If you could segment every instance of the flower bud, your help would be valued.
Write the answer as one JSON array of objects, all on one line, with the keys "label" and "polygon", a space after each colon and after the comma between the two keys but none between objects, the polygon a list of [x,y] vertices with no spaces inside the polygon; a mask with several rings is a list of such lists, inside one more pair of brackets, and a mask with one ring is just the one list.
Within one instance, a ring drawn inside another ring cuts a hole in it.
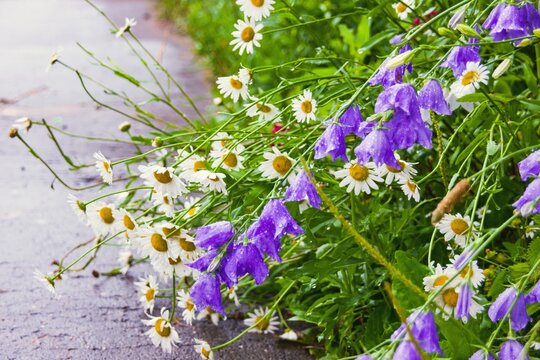
[{"label": "flower bud", "polygon": [[527,39],[523,39],[517,46],[518,47],[524,47],[529,46],[532,42],[532,40],[528,38]]},{"label": "flower bud", "polygon": [[222,104],[223,100],[221,97],[215,97],[213,100],[214,105],[216,105],[217,106]]},{"label": "flower bud", "polygon": [[416,50],[410,50],[402,53],[394,57],[386,64],[386,68],[389,69],[393,69],[398,67],[406,63],[410,62],[410,61],[414,55],[415,51]]},{"label": "flower bud", "polygon": [[118,128],[121,132],[127,132],[129,131],[131,127],[131,123],[130,123],[126,121],[126,122],[121,123]]},{"label": "flower bud", "polygon": [[475,30],[471,27],[465,24],[459,24],[455,26],[457,30],[464,35],[469,37],[480,38],[480,36],[477,32],[476,30]]},{"label": "flower bud", "polygon": [[439,27],[437,30],[437,31],[439,35],[444,37],[453,38],[455,37],[455,33],[452,30],[445,27]]},{"label": "flower bud", "polygon": [[12,126],[20,130],[24,130],[27,132],[29,131],[33,124],[31,119],[27,117],[23,117],[16,120],[14,125]]},{"label": "flower bud", "polygon": [[462,22],[465,16],[466,8],[467,7],[463,7],[456,11],[450,20],[448,24],[449,27],[453,29],[456,29],[457,25]]},{"label": "flower bud", "polygon": [[153,147],[158,147],[162,146],[163,142],[161,138],[159,137],[157,137],[153,139],[152,144]]},{"label": "flower bud", "polygon": [[499,148],[499,144],[492,140],[489,140],[486,147],[486,151],[488,155],[488,156],[492,156],[497,152]]},{"label": "flower bud", "polygon": [[533,33],[535,36],[540,38],[540,28],[536,28],[538,29],[534,29],[533,32]]},{"label": "flower bud", "polygon": [[18,135],[18,131],[17,128],[13,127],[9,129],[9,137],[12,138],[16,137]]},{"label": "flower bud", "polygon": [[512,58],[508,58],[504,60],[503,60],[492,73],[492,77],[495,79],[497,79],[505,73],[511,66],[513,61]]}]

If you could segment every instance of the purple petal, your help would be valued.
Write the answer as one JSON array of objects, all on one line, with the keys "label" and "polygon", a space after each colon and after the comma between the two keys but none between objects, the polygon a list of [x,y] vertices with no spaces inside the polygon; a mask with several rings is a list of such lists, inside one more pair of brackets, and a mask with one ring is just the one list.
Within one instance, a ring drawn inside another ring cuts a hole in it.
[{"label": "purple petal", "polygon": [[494,360],[494,357],[488,353],[487,353],[483,350],[479,350],[473,354],[469,359],[470,360]]},{"label": "purple petal", "polygon": [[208,307],[215,311],[225,315],[225,313],[222,302],[220,287],[220,281],[215,275],[206,274],[199,277],[195,283],[191,288],[190,295],[198,309],[204,309]]},{"label": "purple petal", "polygon": [[392,360],[423,360],[421,355],[416,348],[413,342],[407,340],[401,342],[397,348],[393,356]]},{"label": "purple petal", "polygon": [[196,233],[195,240],[195,244],[199,247],[206,248],[213,247],[217,247],[221,246],[234,236],[234,231],[231,223],[226,221],[220,221],[215,223],[197,228]]},{"label": "purple petal", "polygon": [[357,105],[351,105],[340,118],[338,122],[342,125],[343,131],[345,136],[353,133],[360,137],[360,124],[362,123],[363,119],[360,109]]},{"label": "purple petal", "polygon": [[394,146],[388,134],[388,130],[382,129],[376,129],[368,135],[365,138],[354,150],[359,162],[364,163],[368,162],[371,158],[378,166],[385,164],[395,168],[401,168],[395,157],[394,152]]},{"label": "purple petal", "polygon": [[523,347],[518,341],[514,340],[509,340],[502,344],[500,352],[498,352],[499,360],[529,360],[529,356],[526,355],[526,351]]},{"label": "purple petal", "polygon": [[525,190],[523,194],[516,202],[512,204],[516,209],[518,211],[525,217],[535,214],[540,213],[540,178],[537,178],[530,183]]},{"label": "purple petal", "polygon": [[315,152],[315,159],[319,159],[323,158],[329,154],[334,162],[338,157],[345,161],[349,161],[346,152],[347,150],[345,142],[345,135],[342,127],[337,124],[330,124],[326,129],[321,136],[317,141],[314,148]]},{"label": "purple petal", "polygon": [[426,84],[419,92],[418,96],[419,106],[425,109],[429,109],[440,115],[451,115],[452,113],[447,104],[444,94],[443,90],[438,81],[434,79],[430,79]]},{"label": "purple petal", "polygon": [[322,202],[317,192],[315,187],[310,180],[306,172],[303,169],[297,176],[294,181],[292,185],[287,189],[285,193],[285,197],[286,201],[296,201],[298,202],[307,200],[312,207],[319,209]]},{"label": "purple petal", "polygon": [[526,180],[530,177],[540,176],[540,149],[531,154],[525,159],[518,163],[518,166],[522,181]]}]

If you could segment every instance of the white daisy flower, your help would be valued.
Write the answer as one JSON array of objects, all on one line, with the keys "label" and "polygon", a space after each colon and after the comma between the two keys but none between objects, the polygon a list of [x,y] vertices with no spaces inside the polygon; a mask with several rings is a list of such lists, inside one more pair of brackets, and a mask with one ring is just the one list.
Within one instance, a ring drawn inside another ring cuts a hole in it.
[{"label": "white daisy flower", "polygon": [[183,262],[191,262],[199,258],[202,252],[195,246],[193,237],[189,235],[188,231],[184,229],[178,227],[173,224],[169,223],[161,223],[161,229],[166,236],[166,239],[170,247],[175,250],[171,258],[176,259],[178,255]]},{"label": "white daisy flower", "polygon": [[441,220],[435,225],[444,236],[445,241],[448,242],[453,239],[459,246],[463,248],[465,247],[467,238],[469,231],[472,230],[471,236],[474,238],[479,234],[475,229],[475,227],[479,226],[479,222],[474,222],[471,229],[471,220],[469,216],[461,216],[459,213],[455,215],[449,214],[445,214]]},{"label": "white daisy flower", "polygon": [[478,103],[472,102],[464,102],[458,101],[459,96],[452,92],[453,91],[447,91],[445,88],[445,99],[447,102],[450,110],[453,111],[461,107],[467,111],[470,112],[474,109],[477,104]]},{"label": "white daisy flower", "polygon": [[272,314],[269,314],[269,309],[260,307],[257,309],[255,309],[253,313],[248,313],[248,318],[244,320],[244,324],[249,327],[256,325],[248,332],[254,332],[267,334],[268,333],[273,333],[278,330],[279,324],[277,317]]},{"label": "white daisy flower", "polygon": [[248,87],[248,82],[244,82],[239,75],[232,75],[230,76],[222,77],[218,77],[216,82],[219,90],[221,94],[225,97],[230,97],[235,103],[238,102],[239,98],[246,100],[249,98]]},{"label": "white daisy flower", "polygon": [[405,180],[401,185],[401,189],[410,201],[411,197],[413,199],[417,202],[419,202],[420,198],[419,188],[416,183],[410,180]]},{"label": "white daisy flower", "polygon": [[162,349],[170,354],[172,351],[172,346],[176,346],[179,341],[179,336],[175,329],[168,320],[169,316],[169,312],[162,307],[161,316],[155,317],[148,315],[150,318],[150,320],[142,320],[145,325],[153,326],[152,328],[144,333],[149,336],[154,346],[161,346]]},{"label": "white daisy flower", "polygon": [[535,237],[537,231],[540,230],[540,228],[533,222],[535,221],[531,221],[525,228],[525,237],[532,239]]},{"label": "white daisy flower", "polygon": [[70,206],[79,219],[87,226],[88,222],[86,211],[86,206],[83,201],[79,199],[72,194],[68,194],[67,199],[67,201]]},{"label": "white daisy flower", "polygon": [[284,331],[284,333],[279,336],[282,339],[290,341],[296,341],[298,340],[298,336],[296,332],[293,330],[289,328]]},{"label": "white daisy flower", "polygon": [[196,317],[196,306],[192,300],[187,292],[183,289],[178,291],[178,306],[183,309],[182,315],[183,319],[187,324],[191,325],[193,321]]},{"label": "white daisy flower", "polygon": [[378,174],[376,166],[373,162],[368,162],[365,164],[358,164],[356,160],[353,160],[346,164],[343,170],[334,171],[334,176],[338,179],[342,179],[338,186],[343,187],[347,186],[347,192],[354,192],[355,196],[363,192],[370,194],[372,189],[376,190],[380,187],[375,183],[384,181]]},{"label": "white daisy flower", "polygon": [[129,31],[137,24],[134,18],[125,18],[125,23],[123,27],[119,28],[116,32],[115,36],[118,38],[122,36],[125,32]]},{"label": "white daisy flower", "polygon": [[128,238],[137,230],[138,226],[138,225],[135,219],[127,210],[123,209],[119,209],[118,211],[119,215],[119,219],[121,222],[123,227],[126,231],[126,235]]},{"label": "white daisy flower", "polygon": [[27,117],[16,119],[12,127],[15,128],[20,131],[24,130],[27,134],[31,128],[33,124],[32,120],[31,119]]},{"label": "white daisy flower", "polygon": [[[474,288],[478,288],[482,284],[485,279],[485,276],[482,269],[480,269],[476,260],[473,260],[470,264],[463,267],[459,273],[458,279],[462,282],[470,282]],[[457,258],[451,259],[451,267],[456,271],[459,269],[455,269],[454,264]]]},{"label": "white daisy flower", "polygon": [[120,265],[120,269],[121,273],[125,275],[129,269],[132,265],[133,261],[133,255],[131,251],[127,250],[123,251],[121,251],[118,256],[118,261]]},{"label": "white daisy flower", "polygon": [[190,182],[198,182],[197,173],[202,170],[208,170],[205,162],[205,158],[197,154],[192,153],[192,151],[186,151],[178,150],[178,161],[181,161],[178,167],[182,170],[181,177],[186,180]]},{"label": "white daisy flower", "polygon": [[55,285],[55,281],[50,277],[46,275],[39,270],[35,269],[33,274],[34,278],[40,282],[54,297],[58,298],[59,296],[56,291]]},{"label": "white daisy flower", "polygon": [[207,307],[198,313],[197,318],[197,320],[203,320],[201,319],[209,318],[214,325],[218,326],[220,318],[220,314],[214,311],[209,307]]},{"label": "white daisy flower", "polygon": [[482,83],[487,85],[489,77],[489,73],[486,66],[482,65],[478,62],[467,62],[466,68],[456,82],[451,85],[451,92],[458,98],[475,92],[479,88]]},{"label": "white daisy flower", "polygon": [[169,194],[169,196],[174,197],[186,192],[186,187],[183,181],[178,176],[174,174],[174,169],[170,167],[164,167],[157,165],[146,166],[141,164],[138,169],[141,173],[141,178],[145,179],[145,185],[153,187],[156,192],[163,194]]},{"label": "white daisy flower", "polygon": [[244,158],[241,154],[245,151],[245,147],[241,144],[239,144],[233,149],[228,149],[224,147],[220,150],[212,150],[209,155],[214,158],[212,165],[215,168],[220,167],[224,168],[228,170],[233,170],[238,171],[244,168],[243,164]]},{"label": "white daisy flower", "polygon": [[113,234],[117,232],[121,229],[120,218],[120,214],[115,208],[115,204],[106,204],[102,202],[95,202],[87,205],[86,212],[89,224],[97,236],[104,236],[108,234]]},{"label": "white daisy flower", "polygon": [[381,177],[385,178],[385,182],[388,186],[394,181],[401,183],[403,183],[408,180],[412,180],[412,177],[417,174],[417,170],[412,167],[417,163],[409,163],[400,159],[399,155],[395,154],[396,155],[396,159],[400,167],[401,168],[395,168],[388,165],[383,165],[379,167],[378,172]]},{"label": "white daisy flower", "polygon": [[315,121],[316,119],[315,113],[317,109],[317,101],[312,98],[312,94],[309,89],[305,89],[302,95],[300,95],[292,101],[292,107],[296,120],[301,123],[306,122]]},{"label": "white daisy flower", "polygon": [[226,294],[228,299],[234,302],[235,306],[240,306],[240,302],[239,301],[238,296],[235,290],[235,289],[234,285],[233,287],[227,289],[227,294]]},{"label": "white daisy flower", "polygon": [[[459,287],[451,288],[446,288],[437,295],[434,299],[435,303],[443,310],[443,318],[448,319],[453,315],[457,305],[460,293],[463,289],[463,285]],[[483,311],[483,307],[476,301],[474,296],[470,299],[469,310],[469,315],[475,318],[479,313]]]},{"label": "white daisy flower", "polygon": [[209,360],[214,360],[214,357],[213,352],[210,346],[206,341],[197,339],[194,339],[196,343],[194,346],[195,351],[199,354],[202,359]]},{"label": "white daisy flower", "polygon": [[413,0],[402,0],[392,5],[398,16],[401,20],[405,20],[415,7],[415,1]]},{"label": "white daisy flower", "polygon": [[238,76],[241,81],[245,84],[247,85],[251,85],[253,77],[252,79],[253,71],[247,68],[243,67],[239,69]]},{"label": "white daisy flower", "polygon": [[252,99],[257,101],[249,107],[246,112],[246,115],[250,117],[258,117],[258,121],[264,122],[269,121],[277,122],[281,121],[281,117],[279,115],[279,109],[275,106],[269,103],[262,102],[257,99]]},{"label": "white daisy flower", "polygon": [[230,135],[226,132],[218,132],[217,134],[212,137],[212,150],[217,151],[221,150],[229,144],[230,144],[230,142],[234,140],[231,135]]},{"label": "white daisy flower", "polygon": [[482,220],[485,216],[486,215],[491,213],[491,210],[489,209],[484,205],[476,210],[476,214],[478,218],[478,219]]},{"label": "white daisy flower", "polygon": [[225,174],[208,171],[207,170],[198,172],[198,178],[200,183],[205,190],[215,191],[219,193],[223,193],[224,195],[228,194],[225,181],[223,180],[226,176]]},{"label": "white daisy flower", "polygon": [[185,213],[185,217],[189,218],[193,216],[198,212],[200,208],[201,198],[199,197],[188,197],[184,202],[183,206],[184,206]]},{"label": "white daisy flower", "polygon": [[159,292],[158,283],[155,277],[151,275],[145,278],[141,277],[138,281],[134,283],[138,290],[140,296],[139,300],[143,306],[145,312],[150,313],[153,311],[155,299],[155,295]]},{"label": "white daisy flower", "polygon": [[174,259],[179,256],[181,251],[179,243],[176,241],[169,241],[166,236],[162,228],[158,225],[150,227],[139,227],[136,238],[132,239],[132,243],[138,250],[142,257],[148,256],[156,269],[161,269],[166,268],[170,257]]},{"label": "white daisy flower", "polygon": [[155,195],[154,193],[154,198],[153,205],[157,207],[157,211],[162,212],[166,215],[170,217],[174,215],[175,210],[174,205],[174,199],[167,194],[163,194],[157,193]]},{"label": "white daisy flower", "polygon": [[438,263],[435,269],[435,274],[424,277],[423,282],[425,291],[430,292],[438,289],[446,284],[445,288],[454,288],[459,285],[460,280],[457,278],[453,279],[450,283],[446,283],[455,275],[457,271],[452,267],[444,268]]},{"label": "white daisy flower", "polygon": [[273,9],[274,0],[237,0],[237,4],[240,6],[240,10],[244,13],[246,17],[253,19],[254,21],[258,21],[265,17],[268,17]]},{"label": "white daisy flower", "polygon": [[104,182],[108,184],[112,184],[113,172],[112,166],[110,160],[108,160],[101,152],[97,152],[93,154],[93,156],[96,160],[95,166],[98,172],[102,178]]},{"label": "white daisy flower", "polygon": [[533,341],[530,346],[530,348],[534,349],[535,350],[540,350],[540,342],[538,341]]},{"label": "white daisy flower", "polygon": [[263,37],[261,33],[263,26],[262,24],[257,24],[254,19],[245,18],[244,20],[238,20],[235,25],[236,31],[232,31],[232,36],[236,38],[230,42],[230,45],[234,45],[233,51],[239,50],[239,54],[241,55],[245,52],[248,54],[252,54],[254,50],[254,47],[260,47],[260,41]]},{"label": "white daisy flower", "polygon": [[282,153],[276,146],[272,147],[273,152],[266,152],[262,155],[266,160],[262,162],[258,169],[262,174],[265,178],[272,179],[284,178],[289,172],[291,168],[295,165],[296,161],[289,157],[287,153],[285,152]]}]

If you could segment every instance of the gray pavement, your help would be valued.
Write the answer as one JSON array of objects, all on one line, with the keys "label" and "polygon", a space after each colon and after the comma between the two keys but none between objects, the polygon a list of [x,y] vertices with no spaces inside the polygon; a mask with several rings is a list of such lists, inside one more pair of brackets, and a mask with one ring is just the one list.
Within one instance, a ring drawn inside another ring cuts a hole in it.
[{"label": "gray pavement", "polygon": [[[109,56],[130,73],[143,74],[140,64],[119,39],[109,34],[109,27],[103,18],[81,0],[1,0],[0,5],[0,179],[2,198],[0,202],[0,222],[3,238],[0,253],[0,359],[198,359],[192,349],[193,337],[207,339],[212,345],[224,342],[245,328],[241,322],[230,319],[216,327],[208,322],[200,322],[195,326],[178,325],[181,343],[170,356],[155,348],[144,334],[146,327],[139,321],[144,317],[132,281],[147,269],[143,266],[123,277],[93,278],[91,270],[106,271],[116,265],[117,248],[108,248],[100,254],[99,260],[85,271],[71,274],[57,286],[62,298],[56,300],[34,280],[32,274],[35,268],[45,271],[52,269],[50,263],[75,245],[91,237],[91,231],[81,225],[66,203],[67,191],[57,182],[52,183],[53,176],[27,152],[20,142],[8,139],[7,132],[13,120],[25,116],[38,119],[44,117],[52,124],[71,132],[122,138],[115,128],[125,119],[93,104],[85,94],[73,74],[57,66],[48,73],[44,73],[51,51],[60,46],[64,49],[60,56],[66,62],[82,71],[96,73],[97,78],[122,89],[127,88],[124,80],[114,78],[94,66],[77,46],[77,41],[104,58]],[[118,22],[123,23],[124,17],[135,17],[138,23],[134,30],[173,73],[204,109],[209,103],[209,77],[191,53],[192,45],[189,38],[177,35],[170,26],[157,20],[152,0],[101,0],[96,2]],[[299,346],[279,340],[274,336],[249,334],[236,344],[216,354],[218,359],[309,359],[307,352]],[[81,186],[98,180],[93,169],[82,176],[70,173],[42,128],[33,128],[25,137],[47,161],[74,185]],[[129,146],[116,143],[91,143],[66,137],[58,137],[62,145],[77,163],[92,162],[92,152],[99,150],[114,159],[131,154]],[[180,123],[179,117],[169,111],[156,109],[168,121]],[[179,106],[190,115],[194,115],[186,103],[179,100]],[[145,128],[136,125],[134,132],[145,133]],[[108,99],[103,93],[95,92],[100,99]],[[121,101],[109,99],[112,104],[119,106]],[[141,95],[133,92],[134,99]]]}]

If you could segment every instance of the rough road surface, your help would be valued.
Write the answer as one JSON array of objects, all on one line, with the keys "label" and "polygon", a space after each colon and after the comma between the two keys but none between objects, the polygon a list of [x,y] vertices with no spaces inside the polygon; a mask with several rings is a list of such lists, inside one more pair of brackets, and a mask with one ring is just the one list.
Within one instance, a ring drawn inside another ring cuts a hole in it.
[{"label": "rough road surface", "polygon": [[[214,344],[224,342],[245,328],[240,321],[229,320],[216,327],[208,322],[200,322],[194,327],[178,326],[181,343],[170,356],[153,347],[144,333],[147,329],[140,321],[144,316],[131,282],[146,269],[136,269],[125,277],[93,278],[90,270],[107,271],[116,265],[117,248],[106,248],[98,262],[85,271],[72,274],[58,285],[61,298],[55,301],[32,277],[33,270],[51,271],[51,261],[91,236],[90,231],[81,225],[66,203],[67,191],[57,181],[51,186],[53,176],[15,139],[9,139],[6,134],[13,120],[23,116],[39,119],[44,117],[53,125],[71,132],[89,135],[123,138],[116,128],[124,119],[95,105],[84,93],[74,74],[57,65],[48,73],[43,72],[52,50],[60,46],[65,50],[60,55],[62,60],[83,72],[96,73],[96,78],[122,89],[127,86],[126,81],[106,75],[93,65],[77,46],[77,41],[102,58],[109,56],[131,74],[142,73],[141,66],[123,42],[110,34],[108,25],[99,14],[82,0],[1,0],[0,5],[0,145],[0,185],[2,197],[0,204],[0,226],[3,236],[0,254],[0,359],[198,359],[192,348],[194,337],[205,339]],[[168,25],[157,21],[152,0],[101,0],[96,2],[120,24],[125,17],[134,17],[138,23],[134,30],[172,72],[203,107],[208,103],[209,88],[207,78],[191,53],[192,45],[189,39],[175,34]],[[218,359],[285,359],[298,360],[310,358],[304,349],[271,336],[249,334],[236,344],[216,354]],[[42,127],[35,127],[24,137],[46,160],[75,186],[83,186],[98,180],[92,170],[84,178],[70,173]],[[113,159],[129,154],[131,149],[126,144],[90,142],[59,136],[62,147],[78,163],[90,163],[94,151],[100,150]],[[179,117],[163,111],[162,116],[169,121],[180,123]],[[95,92],[99,99],[108,99],[102,92]],[[180,103],[187,114],[194,113]],[[140,127],[135,127],[135,132],[147,131]]]}]

